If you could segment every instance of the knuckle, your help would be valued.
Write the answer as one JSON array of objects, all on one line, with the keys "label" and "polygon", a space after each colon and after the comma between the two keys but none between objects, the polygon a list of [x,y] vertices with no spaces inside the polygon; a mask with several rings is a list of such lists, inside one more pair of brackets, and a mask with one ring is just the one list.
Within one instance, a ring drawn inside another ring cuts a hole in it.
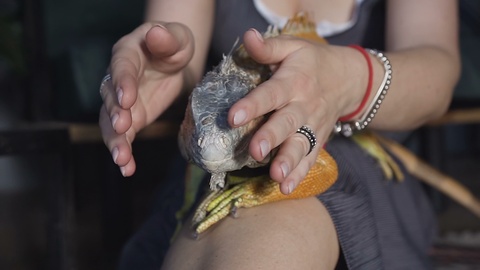
[{"label": "knuckle", "polygon": [[265,126],[265,128],[262,132],[265,136],[268,141],[270,141],[272,148],[277,146],[281,144],[280,136],[277,135],[274,129],[269,126]]},{"label": "knuckle", "polygon": [[295,131],[300,125],[298,122],[297,117],[291,112],[285,112],[282,117],[284,120],[287,126],[287,129],[292,129],[292,127]]},{"label": "knuckle", "polygon": [[112,68],[117,68],[123,70],[126,68],[131,67],[136,68],[135,62],[130,58],[132,57],[117,56],[119,57],[113,57],[111,63]]},{"label": "knuckle", "polygon": [[270,112],[275,110],[277,106],[278,100],[278,91],[277,91],[268,85],[265,85],[268,87],[264,87],[263,92],[265,96],[263,102],[260,102],[260,104],[266,104],[266,108],[267,112]]},{"label": "knuckle", "polygon": [[299,135],[295,136],[294,136],[297,142],[298,142],[302,145],[303,151],[303,157],[307,154],[310,148],[310,145],[307,139],[304,135],[297,133]]},{"label": "knuckle", "polygon": [[278,97],[276,91],[267,83],[266,83],[256,88],[249,94],[243,99],[236,103],[244,102],[243,106],[244,105],[248,106],[253,113],[253,116],[256,117],[263,115],[276,110],[278,106],[277,107]]},{"label": "knuckle", "polygon": [[269,61],[270,59],[274,58],[274,56],[279,54],[281,52],[282,48],[282,47],[278,39],[274,38],[267,38],[265,44],[267,45],[266,48],[264,55],[264,59],[265,61]]}]

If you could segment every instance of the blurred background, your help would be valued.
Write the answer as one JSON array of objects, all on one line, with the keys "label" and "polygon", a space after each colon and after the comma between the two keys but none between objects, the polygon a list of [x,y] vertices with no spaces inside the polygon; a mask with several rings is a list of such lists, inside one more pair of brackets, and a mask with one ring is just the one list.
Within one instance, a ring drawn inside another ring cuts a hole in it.
[{"label": "blurred background", "polygon": [[[177,152],[176,131],[183,116],[182,99],[154,124],[139,135],[134,144],[138,169],[134,176],[126,179],[121,176],[101,138],[97,127],[98,113],[101,102],[98,88],[109,62],[111,48],[115,41],[142,23],[144,1],[84,0],[0,0],[0,269],[114,269],[123,245],[146,218],[155,200],[154,194],[165,187],[166,174]],[[480,198],[480,0],[460,0],[460,6],[463,71],[449,114],[441,121],[421,128],[409,139],[407,145],[431,164],[457,179]],[[440,235],[431,257],[438,269],[480,269],[480,220],[467,210],[434,190],[428,190],[439,215]]]}]

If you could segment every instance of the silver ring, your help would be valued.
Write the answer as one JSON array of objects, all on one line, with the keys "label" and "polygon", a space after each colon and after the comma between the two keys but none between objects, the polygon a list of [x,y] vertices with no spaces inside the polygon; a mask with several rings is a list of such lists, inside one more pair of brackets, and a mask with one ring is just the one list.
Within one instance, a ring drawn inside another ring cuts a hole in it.
[{"label": "silver ring", "polygon": [[110,81],[112,79],[111,74],[106,74],[108,75],[105,75],[101,82],[99,91],[100,93],[100,95],[102,95],[103,87],[105,86],[106,82]]},{"label": "silver ring", "polygon": [[310,146],[310,148],[307,154],[307,155],[310,154],[315,147],[317,143],[316,137],[313,131],[308,127],[304,125],[297,130],[296,133],[299,133],[303,135],[308,139]]}]

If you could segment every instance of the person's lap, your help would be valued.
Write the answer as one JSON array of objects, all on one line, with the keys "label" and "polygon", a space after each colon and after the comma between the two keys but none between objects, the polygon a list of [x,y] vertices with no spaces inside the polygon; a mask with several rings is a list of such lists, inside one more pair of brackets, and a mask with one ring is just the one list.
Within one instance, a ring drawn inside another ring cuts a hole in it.
[{"label": "person's lap", "polygon": [[[208,263],[228,264],[227,270],[236,265],[248,268],[248,262],[261,269],[260,264],[265,262],[267,270],[276,259],[283,259],[291,269],[303,269],[294,264],[311,262],[325,264],[328,260],[321,256],[339,252],[337,237],[342,246],[341,251],[345,261],[341,268],[347,264],[353,269],[428,269],[428,257],[426,252],[435,234],[434,217],[430,204],[419,183],[404,171],[406,177],[403,182],[386,181],[376,161],[367,155],[356,145],[347,139],[338,138],[331,141],[327,148],[339,165],[339,179],[328,191],[318,197],[305,200],[269,204],[249,209],[240,209],[238,219],[228,218],[196,240],[190,237],[190,231],[186,230],[172,247],[167,263],[172,263],[175,257],[185,264],[195,262],[196,269],[209,268]],[[171,185],[156,197],[164,203],[159,203],[150,217],[125,247],[120,264],[120,269],[159,269],[176,223],[175,213],[182,205],[183,181],[170,181]],[[184,179],[184,166],[172,168],[174,173],[169,179]],[[334,240],[320,238],[334,235]],[[183,269],[180,267],[168,267],[164,269]],[[307,241],[316,242],[316,247]],[[336,232],[332,224],[332,219],[335,223]],[[308,265],[303,268],[309,269]]]},{"label": "person's lap", "polygon": [[316,197],[306,199],[285,201],[268,204],[261,207],[238,210],[238,218],[227,218],[203,234],[196,240],[191,237],[192,230],[186,226],[172,245],[164,261],[163,269],[334,269],[339,255],[339,244],[333,223],[326,209]]}]

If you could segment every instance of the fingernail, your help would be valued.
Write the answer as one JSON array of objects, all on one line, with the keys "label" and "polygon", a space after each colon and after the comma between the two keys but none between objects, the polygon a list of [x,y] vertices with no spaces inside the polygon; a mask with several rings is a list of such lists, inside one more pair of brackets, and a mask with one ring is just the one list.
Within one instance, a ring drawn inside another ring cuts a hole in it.
[{"label": "fingernail", "polygon": [[159,27],[166,30],[167,29],[164,25],[160,24],[155,24],[154,27]]},{"label": "fingernail", "polygon": [[243,123],[245,121],[246,117],[246,112],[243,110],[238,110],[234,115],[233,124],[235,125],[239,125]]},{"label": "fingernail", "polygon": [[260,149],[262,157],[263,158],[265,158],[268,153],[269,153],[270,149],[269,144],[267,140],[263,140],[259,143],[260,145]]},{"label": "fingernail", "polygon": [[256,36],[259,41],[264,42],[264,39],[261,33],[257,30],[253,28],[251,28],[250,31],[254,32]]},{"label": "fingernail", "polygon": [[121,88],[117,88],[117,90],[116,91],[119,105],[122,105],[123,91],[123,89]]},{"label": "fingernail", "polygon": [[293,181],[289,183],[288,186],[288,192],[289,194],[293,192],[296,187],[295,183],[293,182],[295,181]]},{"label": "fingernail", "polygon": [[286,162],[282,162],[280,166],[280,169],[281,167],[283,177],[286,178],[289,173],[289,167],[287,163]]},{"label": "fingernail", "polygon": [[112,157],[115,164],[117,164],[117,160],[119,153],[118,147],[115,147],[112,151]]},{"label": "fingernail", "polygon": [[112,126],[115,130],[115,125],[119,117],[119,114],[117,113],[115,114],[114,114],[111,120],[112,122]]},{"label": "fingernail", "polygon": [[125,177],[125,167],[120,167],[120,171],[123,177],[124,175]]}]

